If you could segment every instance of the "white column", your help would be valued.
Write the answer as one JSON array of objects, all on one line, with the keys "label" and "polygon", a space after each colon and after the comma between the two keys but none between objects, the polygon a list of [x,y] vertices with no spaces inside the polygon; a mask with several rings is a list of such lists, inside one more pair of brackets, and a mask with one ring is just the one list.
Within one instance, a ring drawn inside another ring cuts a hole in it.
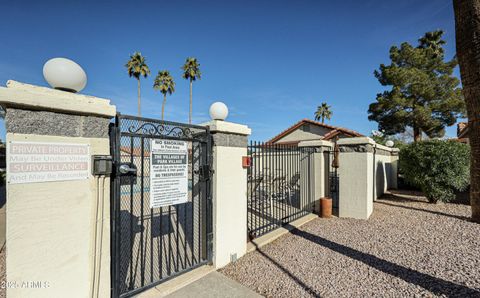
[{"label": "white column", "polygon": [[324,197],[328,195],[329,176],[328,151],[333,150],[333,143],[328,141],[320,140],[316,140],[314,141],[303,141],[298,144],[299,147],[315,147],[315,153],[313,153],[313,167],[314,165],[313,175],[311,178],[311,182],[314,183],[314,212],[319,215],[320,209],[320,198]]},{"label": "white column", "polygon": [[339,188],[340,192],[339,203],[339,216],[363,219],[368,219],[373,211],[373,202],[379,197],[388,189],[397,188],[398,152],[398,148],[391,148],[377,144],[372,139],[365,137],[358,138],[347,138],[337,141],[340,147]]},{"label": "white column", "polygon": [[[7,183],[6,248],[7,281],[18,286],[6,288],[8,297],[110,297],[110,179],[93,177],[89,170],[81,179],[50,181],[47,173],[34,176],[23,169],[19,171],[18,164],[28,167],[34,161],[9,160],[12,155],[9,149],[24,146],[31,148],[64,148],[70,146],[88,148],[89,153],[81,163],[89,163],[93,154],[110,155],[110,147],[108,133],[109,120],[116,114],[116,109],[108,100],[9,81],[6,88],[0,88],[0,103],[6,111],[7,149],[7,165],[17,163],[16,169],[7,169],[7,181],[16,171],[15,178]],[[56,158],[62,158],[61,154],[44,154],[40,152],[38,156]],[[65,175],[53,168],[46,169],[59,177]],[[18,182],[25,178],[30,178],[23,183]]]},{"label": "white column", "polygon": [[226,265],[233,260],[241,257],[246,253],[247,239],[247,169],[242,167],[242,157],[247,155],[247,138],[251,131],[247,126],[218,120],[215,120],[203,125],[209,126],[214,138],[213,159],[213,224],[214,242],[213,261],[216,268],[220,268]]},{"label": "white column", "polygon": [[373,168],[373,148],[375,143],[372,139],[365,137],[360,138],[347,138],[341,139],[337,142],[340,147],[338,175],[339,173],[339,216],[360,219],[368,219],[373,210],[373,196],[374,186],[373,181],[374,177]]}]

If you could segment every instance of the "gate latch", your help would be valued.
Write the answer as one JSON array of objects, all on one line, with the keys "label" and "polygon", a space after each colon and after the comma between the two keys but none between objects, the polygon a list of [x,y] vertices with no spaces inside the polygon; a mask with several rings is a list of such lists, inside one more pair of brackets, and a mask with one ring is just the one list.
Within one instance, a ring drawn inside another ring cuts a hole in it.
[{"label": "gate latch", "polygon": [[137,172],[137,168],[135,164],[131,163],[120,163],[118,166],[117,171],[119,175],[126,176],[136,176]]}]

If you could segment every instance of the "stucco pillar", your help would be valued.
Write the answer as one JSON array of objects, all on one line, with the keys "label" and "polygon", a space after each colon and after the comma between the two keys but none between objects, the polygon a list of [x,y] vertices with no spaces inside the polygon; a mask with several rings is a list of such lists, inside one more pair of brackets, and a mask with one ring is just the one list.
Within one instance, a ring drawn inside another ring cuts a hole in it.
[{"label": "stucco pillar", "polygon": [[374,187],[374,201],[385,193],[385,191],[389,189],[393,189],[397,188],[398,155],[400,149],[396,148],[392,148],[378,144],[375,144],[374,147],[373,163]]},{"label": "stucco pillar", "polygon": [[320,140],[313,141],[303,141],[298,144],[299,147],[314,147],[315,149],[313,155],[313,177],[310,178],[312,183],[314,183],[313,190],[314,188],[314,213],[319,214],[320,212],[320,198],[324,197],[328,195],[329,175],[329,170],[328,157],[329,151],[331,151],[333,147],[333,143],[328,141]]},{"label": "stucco pillar", "polygon": [[[99,178],[91,174],[91,155],[110,155],[108,128],[111,118],[116,114],[116,109],[108,100],[9,81],[6,88],[0,88],[0,103],[6,111],[7,151],[7,214],[6,218],[7,276],[7,297],[110,297],[110,182],[108,178]],[[71,154],[57,151],[68,146],[83,148],[82,163],[83,171],[82,178],[71,177],[68,181],[62,180],[66,175],[59,169],[67,164],[61,154]],[[18,167],[22,165],[30,166],[39,160],[54,174],[41,174],[34,177],[27,173],[18,176]],[[26,162],[17,157],[13,160],[11,150],[20,146],[31,148],[43,148],[37,156]],[[51,168],[50,160],[59,158],[63,160]],[[14,169],[9,168],[15,163]]]},{"label": "stucco pillar", "polygon": [[399,151],[401,151],[397,148],[392,148],[391,151],[391,161],[390,159],[391,165],[391,189],[397,189],[398,187],[398,169],[399,155]]},{"label": "stucco pillar", "polygon": [[246,253],[247,239],[247,169],[242,167],[242,157],[247,155],[247,138],[251,131],[247,126],[223,121],[214,120],[203,125],[209,126],[213,136],[214,145],[213,150],[213,231],[214,235],[213,244],[213,260],[215,268],[220,268],[242,256]]},{"label": "stucco pillar", "polygon": [[361,219],[368,219],[373,210],[374,173],[373,168],[373,154],[375,142],[372,139],[365,137],[359,138],[346,138],[336,141],[340,148],[338,173],[339,175],[339,217],[345,217]]}]

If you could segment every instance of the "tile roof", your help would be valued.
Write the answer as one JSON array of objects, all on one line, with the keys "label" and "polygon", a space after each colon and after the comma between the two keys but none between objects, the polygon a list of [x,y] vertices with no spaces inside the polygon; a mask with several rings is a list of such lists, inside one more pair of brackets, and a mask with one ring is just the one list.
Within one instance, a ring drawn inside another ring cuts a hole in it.
[{"label": "tile roof", "polygon": [[355,137],[362,137],[363,135],[355,131],[348,129],[340,127],[333,126],[319,122],[308,119],[303,119],[296,123],[268,141],[268,143],[273,143],[279,140],[290,133],[302,126],[302,125],[307,123],[326,128],[333,130],[323,136],[321,139],[328,140],[341,133],[343,133]]}]

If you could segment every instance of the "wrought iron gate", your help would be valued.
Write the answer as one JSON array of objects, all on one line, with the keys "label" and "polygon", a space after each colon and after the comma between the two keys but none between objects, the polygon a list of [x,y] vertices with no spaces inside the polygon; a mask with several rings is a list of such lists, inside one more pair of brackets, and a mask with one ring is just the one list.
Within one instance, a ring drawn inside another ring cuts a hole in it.
[{"label": "wrought iron gate", "polygon": [[313,155],[315,148],[301,147],[268,143],[251,142],[247,149],[251,162],[249,169],[247,191],[248,196],[247,217],[249,238],[253,239],[284,225],[313,211],[314,193],[314,185],[311,181],[315,167]]},{"label": "wrought iron gate", "polygon": [[[211,261],[212,245],[212,207],[210,171],[211,157],[211,136],[208,128],[204,127],[117,114],[115,122],[111,127],[111,147],[115,170],[112,179],[111,213],[112,289],[112,297],[129,297],[175,276]],[[150,153],[152,139],[164,139],[186,141],[188,149],[188,202],[159,208],[150,208]],[[122,164],[127,166],[127,170],[120,168]]]},{"label": "wrought iron gate", "polygon": [[328,170],[329,177],[328,182],[328,195],[332,200],[332,205],[333,211],[334,213],[338,213],[339,203],[339,178],[338,171],[337,167],[334,167],[333,163],[335,152],[333,151],[326,151],[326,155],[327,159],[326,159]]}]

